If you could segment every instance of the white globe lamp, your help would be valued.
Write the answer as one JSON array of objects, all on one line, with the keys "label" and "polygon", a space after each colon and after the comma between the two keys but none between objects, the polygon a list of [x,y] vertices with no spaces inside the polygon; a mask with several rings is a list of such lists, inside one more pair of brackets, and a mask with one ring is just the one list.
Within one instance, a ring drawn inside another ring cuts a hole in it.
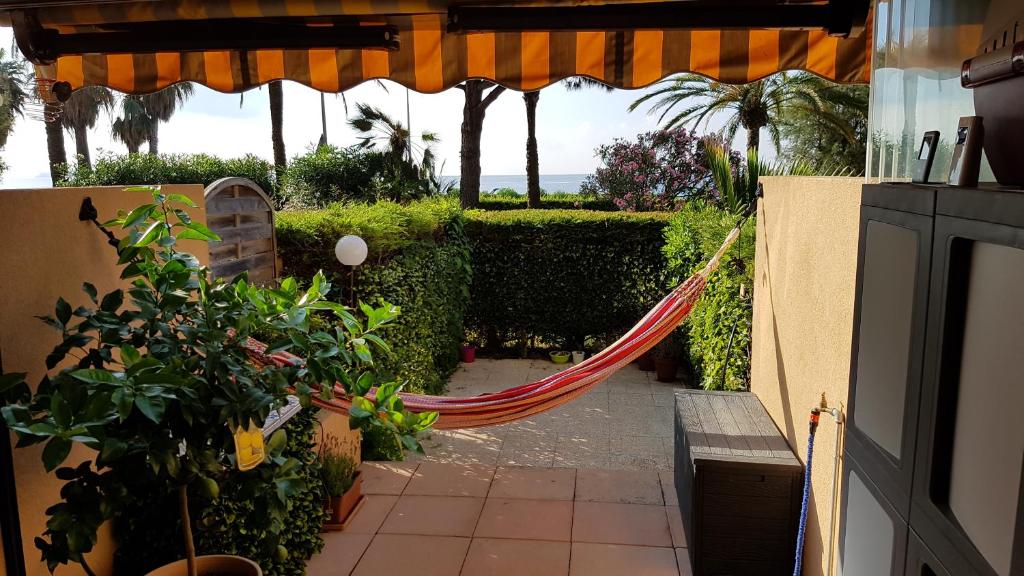
[{"label": "white globe lamp", "polygon": [[368,247],[365,241],[360,237],[353,235],[346,235],[339,240],[335,247],[335,254],[340,263],[347,266],[358,266],[364,263],[368,254]]}]

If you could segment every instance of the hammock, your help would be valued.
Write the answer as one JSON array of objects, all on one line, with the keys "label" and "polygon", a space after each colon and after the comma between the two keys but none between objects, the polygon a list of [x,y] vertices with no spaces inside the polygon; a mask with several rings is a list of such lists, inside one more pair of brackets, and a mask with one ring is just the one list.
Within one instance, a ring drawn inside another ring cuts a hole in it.
[{"label": "hammock", "polygon": [[[471,397],[444,397],[405,393],[400,394],[407,409],[414,412],[439,412],[439,417],[433,428],[442,429],[470,428],[494,425],[526,418],[562,405],[586,393],[598,384],[651,349],[681,324],[701,296],[709,277],[718,267],[724,255],[740,235],[742,221],[727,237],[723,244],[707,265],[675,289],[660,302],[633,328],[613,344],[585,361],[538,381],[497,392]],[[285,351],[265,355],[266,345],[251,339],[248,346],[256,362],[281,366],[301,363],[302,359]],[[351,405],[341,384],[335,384],[333,400],[323,400],[314,389],[313,403],[321,408],[345,414]]]}]

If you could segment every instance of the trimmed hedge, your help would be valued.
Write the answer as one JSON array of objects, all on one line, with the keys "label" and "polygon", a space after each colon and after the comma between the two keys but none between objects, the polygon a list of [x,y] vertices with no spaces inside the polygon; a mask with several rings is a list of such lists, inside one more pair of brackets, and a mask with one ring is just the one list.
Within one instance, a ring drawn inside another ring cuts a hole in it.
[{"label": "trimmed hedge", "polygon": [[[279,539],[270,530],[263,499],[277,497],[271,483],[264,492],[256,494],[242,493],[237,485],[223,484],[217,502],[205,501],[196,494],[190,498],[195,543],[199,554],[236,554],[255,560],[267,576],[303,576],[308,560],[324,547],[320,534],[323,518],[322,487],[315,449],[316,410],[303,410],[285,425],[289,441],[282,455],[301,462],[298,472],[302,487],[290,500],[289,522],[282,526]],[[120,574],[143,574],[184,556],[177,491],[153,486],[137,486],[131,492],[131,503],[122,518],[113,524],[118,547],[115,553],[115,573]],[[266,464],[246,474],[262,474],[272,477],[274,464]]]},{"label": "trimmed hedge", "polygon": [[148,154],[119,155],[104,155],[99,158],[92,169],[81,165],[71,168],[67,177],[60,185],[77,187],[90,186],[117,186],[175,184],[201,184],[206,186],[224,177],[245,177],[256,183],[269,195],[273,196],[277,193],[274,169],[270,163],[252,154],[233,159],[224,159],[204,154],[178,154],[153,156]]},{"label": "trimmed hedge", "polygon": [[394,352],[383,364],[384,369],[409,382],[408,391],[442,393],[448,378],[458,364],[458,349],[463,337],[463,318],[468,303],[471,274],[469,248],[463,227],[462,213],[454,199],[430,199],[403,206],[392,202],[371,204],[333,205],[323,210],[280,212],[277,219],[278,248],[283,260],[286,275],[304,277],[323,269],[337,286],[349,286],[349,275],[335,259],[333,248],[336,241],[345,234],[357,234],[367,241],[370,251],[367,264],[358,269],[355,279],[355,290],[360,300],[373,303],[385,301],[401,307],[403,313],[385,335]]},{"label": "trimmed hedge", "polygon": [[[556,193],[542,193],[539,209],[564,210],[578,209],[600,211],[620,211],[610,199],[582,194]],[[486,210],[518,210],[527,208],[527,199],[525,195],[501,193],[481,193],[479,208]]]},{"label": "trimmed hedge", "polygon": [[[701,299],[691,312],[684,326],[686,353],[700,385],[706,389],[746,389],[749,383],[753,280],[756,224],[752,218],[745,224],[740,238],[724,259],[718,271],[713,274]],[[665,256],[667,260],[671,283],[678,283],[705,265],[737,223],[738,217],[708,203],[695,201],[686,204],[672,219],[666,231]],[[740,286],[745,285],[747,298],[740,299]],[[733,341],[729,352],[730,334]]]},{"label": "trimmed hedge", "polygon": [[647,312],[664,294],[664,231],[671,215],[666,213],[637,213],[570,210],[521,210],[492,212],[477,210],[467,213],[466,231],[472,242],[473,283],[470,307],[466,317],[466,326],[491,347],[525,343],[536,337],[541,343],[581,349],[588,339],[597,344],[617,338]]}]

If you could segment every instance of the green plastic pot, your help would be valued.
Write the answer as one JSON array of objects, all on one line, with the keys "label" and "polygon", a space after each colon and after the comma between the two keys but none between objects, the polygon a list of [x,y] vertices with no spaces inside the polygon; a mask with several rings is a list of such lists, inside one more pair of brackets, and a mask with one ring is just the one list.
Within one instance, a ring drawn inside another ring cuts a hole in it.
[{"label": "green plastic pot", "polygon": [[565,364],[569,362],[571,356],[569,352],[563,351],[553,351],[548,354],[554,364]]}]

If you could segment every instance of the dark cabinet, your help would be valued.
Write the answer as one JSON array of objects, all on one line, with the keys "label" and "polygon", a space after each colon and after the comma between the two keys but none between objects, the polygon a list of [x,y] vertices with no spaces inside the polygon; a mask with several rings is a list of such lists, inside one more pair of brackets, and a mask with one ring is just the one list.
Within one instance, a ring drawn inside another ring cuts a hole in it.
[{"label": "dark cabinet", "polygon": [[1024,576],[1024,508],[1021,503],[1024,462],[1024,278],[1024,193],[1018,191],[970,189],[893,184],[865,186],[862,214],[846,454],[849,471],[844,491],[841,552],[844,574],[857,574],[850,546],[863,558],[863,541],[850,541],[851,527],[863,521],[864,512],[851,503],[864,485],[908,528],[900,561],[889,573],[922,576]]}]

